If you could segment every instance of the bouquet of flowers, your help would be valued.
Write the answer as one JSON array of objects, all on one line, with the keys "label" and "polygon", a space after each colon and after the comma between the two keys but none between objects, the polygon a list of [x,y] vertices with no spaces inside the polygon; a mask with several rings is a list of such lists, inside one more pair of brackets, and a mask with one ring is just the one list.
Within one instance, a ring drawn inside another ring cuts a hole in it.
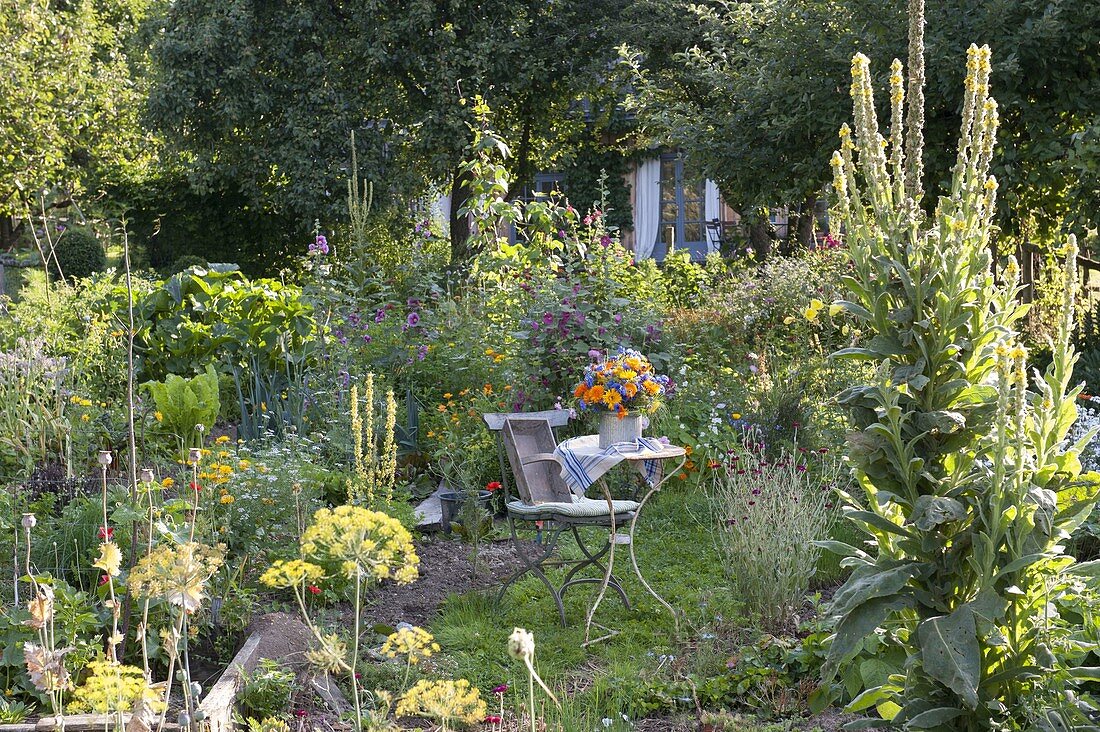
[{"label": "bouquet of flowers", "polygon": [[615,413],[620,419],[633,412],[653,413],[659,405],[661,398],[669,391],[670,381],[666,375],[657,375],[648,359],[636,350],[622,349],[617,356],[607,358],[587,367],[582,381],[576,385],[573,393],[581,410],[590,409]]}]

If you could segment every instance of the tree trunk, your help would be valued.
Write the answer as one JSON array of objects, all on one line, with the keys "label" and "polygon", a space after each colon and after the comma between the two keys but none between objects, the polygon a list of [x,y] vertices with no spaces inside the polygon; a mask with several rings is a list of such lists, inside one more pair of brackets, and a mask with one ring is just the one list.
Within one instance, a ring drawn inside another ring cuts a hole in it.
[{"label": "tree trunk", "polygon": [[758,212],[754,212],[748,222],[750,243],[755,252],[757,261],[765,261],[771,254],[774,242],[777,238],[775,228],[767,217]]},{"label": "tree trunk", "polygon": [[15,240],[15,228],[12,218],[8,216],[0,216],[0,251],[8,251],[14,246]]},{"label": "tree trunk", "polygon": [[512,178],[512,184],[506,196],[506,201],[512,201],[521,193],[525,185],[533,183],[533,173],[530,169],[531,138],[532,134],[530,119],[526,119],[523,124],[517,154],[515,158],[517,162]]},{"label": "tree trunk", "polygon": [[470,195],[467,174],[456,171],[453,178],[449,216],[451,247],[451,269],[458,267],[468,259],[473,252],[469,252],[470,225],[468,216],[458,213],[468,200]]},{"label": "tree trunk", "polygon": [[816,200],[816,196],[807,196],[803,202],[797,224],[797,242],[804,248],[810,248],[814,243],[815,214]]}]

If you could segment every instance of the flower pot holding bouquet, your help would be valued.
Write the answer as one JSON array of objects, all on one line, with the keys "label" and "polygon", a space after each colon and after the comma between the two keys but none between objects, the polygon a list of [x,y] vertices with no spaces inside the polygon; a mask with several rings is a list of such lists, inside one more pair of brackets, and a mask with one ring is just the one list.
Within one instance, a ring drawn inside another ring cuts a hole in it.
[{"label": "flower pot holding bouquet", "polygon": [[615,356],[601,360],[587,367],[583,379],[575,386],[574,395],[581,411],[598,413],[600,417],[599,434],[599,447],[605,449],[616,443],[638,440],[647,422],[645,415],[652,414],[660,404],[663,397],[668,393],[670,382],[667,376],[657,374],[647,357],[632,349],[623,349]]}]

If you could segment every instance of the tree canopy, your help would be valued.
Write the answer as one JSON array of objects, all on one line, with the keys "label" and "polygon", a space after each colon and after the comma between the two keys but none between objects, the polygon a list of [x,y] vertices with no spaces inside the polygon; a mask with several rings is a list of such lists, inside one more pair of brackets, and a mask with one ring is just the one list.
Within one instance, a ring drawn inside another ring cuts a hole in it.
[{"label": "tree canopy", "polygon": [[[637,90],[635,98],[643,128],[653,138],[682,148],[735,206],[764,206],[816,197],[828,178],[828,163],[840,124],[846,119],[847,76],[852,55],[859,50],[872,57],[877,84],[884,87],[890,60],[905,55],[904,3],[885,4],[866,0],[760,0],[748,3],[639,2],[661,8],[638,16],[665,26],[668,13],[689,19],[688,43],[670,52],[666,36],[652,33],[640,22],[626,51]],[[1001,106],[1003,120],[994,171],[1002,185],[999,215],[1001,226],[1014,233],[1034,220],[1043,226],[1095,226],[1100,219],[1100,207],[1080,204],[1096,194],[1096,155],[1100,101],[1100,7],[1089,0],[1045,1],[927,0],[927,182],[932,190],[948,179],[962,99],[961,59],[970,43],[989,44],[994,51],[993,92]]]},{"label": "tree canopy", "polygon": [[[356,132],[360,173],[376,183],[376,190],[400,191],[406,195],[433,186],[453,186],[470,136],[472,99],[480,95],[493,111],[492,124],[513,142],[512,176],[522,182],[561,151],[555,144],[569,128],[583,123],[583,112],[574,104],[586,88],[599,82],[613,56],[613,45],[602,34],[601,20],[627,1],[531,0],[360,0],[353,2],[254,3],[249,0],[182,0],[165,7],[153,53],[157,69],[149,102],[149,120],[165,135],[198,186],[214,186],[229,180],[251,197],[306,221],[337,217],[343,206],[350,132]],[[459,180],[454,209],[463,196]]]},{"label": "tree canopy", "polygon": [[147,6],[147,0],[78,0],[56,4],[43,0],[0,3],[0,141],[0,218],[20,214],[25,204],[43,189],[58,188],[67,195],[128,174],[133,167],[148,163],[154,148],[152,139],[139,127],[139,115],[143,97],[141,76],[132,72],[141,59],[141,47],[132,43]]}]

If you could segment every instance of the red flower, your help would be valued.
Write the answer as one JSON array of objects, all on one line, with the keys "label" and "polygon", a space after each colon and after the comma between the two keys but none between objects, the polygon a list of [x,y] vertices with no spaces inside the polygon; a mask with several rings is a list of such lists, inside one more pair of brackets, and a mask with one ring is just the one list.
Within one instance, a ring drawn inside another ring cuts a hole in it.
[{"label": "red flower", "polygon": [[321,588],[315,585],[309,585],[307,589],[312,594],[317,595],[322,592]]},{"label": "red flower", "polygon": [[112,540],[114,535],[114,527],[108,527],[100,526],[98,532],[98,538],[101,540]]},{"label": "red flower", "polygon": [[110,578],[107,574],[102,574],[99,580],[99,585],[103,585],[108,583]]},{"label": "red flower", "polygon": [[508,691],[509,687],[507,683],[505,683],[498,685],[491,690],[495,694],[501,695]]},{"label": "red flower", "polygon": [[491,481],[486,486],[486,490],[492,492],[500,489],[503,485],[498,481]]},{"label": "red flower", "polygon": [[498,715],[487,715],[485,718],[485,723],[494,724],[499,724],[502,722],[502,718]]},{"label": "red flower", "polygon": [[295,717],[302,718],[308,716],[308,712],[304,709],[299,708],[294,710],[293,713]]},{"label": "red flower", "polygon": [[188,484],[190,489],[196,491],[202,491],[202,486],[198,482],[192,481]]}]

